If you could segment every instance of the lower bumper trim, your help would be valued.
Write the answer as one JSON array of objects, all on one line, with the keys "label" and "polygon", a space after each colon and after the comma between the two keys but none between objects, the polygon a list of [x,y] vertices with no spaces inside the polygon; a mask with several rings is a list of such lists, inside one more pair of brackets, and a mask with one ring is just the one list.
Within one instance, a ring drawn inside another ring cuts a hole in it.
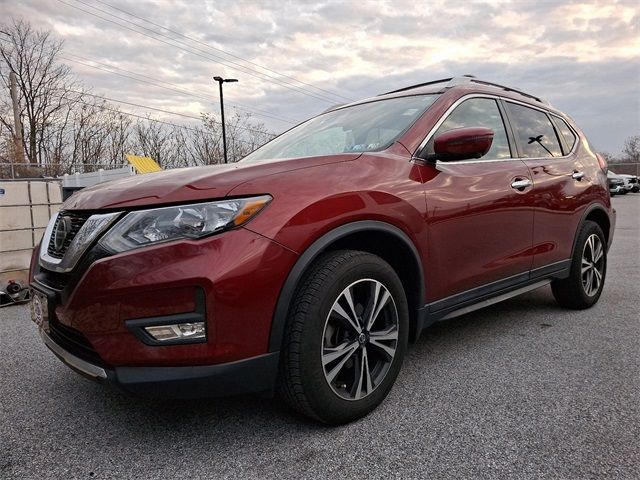
[{"label": "lower bumper trim", "polygon": [[181,399],[214,397],[253,393],[273,393],[278,369],[279,352],[270,353],[233,362],[212,365],[167,367],[116,367],[111,379],[121,389],[136,396],[151,398],[176,398]]},{"label": "lower bumper trim", "polygon": [[278,370],[279,352],[273,352],[233,362],[210,365],[166,367],[118,367],[107,369],[90,363],[77,357],[57,344],[47,333],[40,329],[40,334],[46,346],[64,363],[74,370],[94,380],[105,381],[135,396],[150,398],[168,398],[183,399],[213,397],[252,393],[273,393]]},{"label": "lower bumper trim", "polygon": [[76,356],[64,349],[54,341],[49,336],[44,330],[40,329],[40,334],[43,341],[48,348],[59,358],[66,364],[73,369],[78,371],[83,374],[95,379],[107,379],[108,377],[106,370],[101,367],[90,363]]}]

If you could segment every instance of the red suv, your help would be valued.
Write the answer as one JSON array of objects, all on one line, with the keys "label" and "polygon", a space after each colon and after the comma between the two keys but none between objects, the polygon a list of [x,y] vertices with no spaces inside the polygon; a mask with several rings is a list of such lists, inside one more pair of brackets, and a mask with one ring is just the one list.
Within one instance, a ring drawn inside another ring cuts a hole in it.
[{"label": "red suv", "polygon": [[334,108],[287,131],[235,164],[170,170],[102,184],[74,194],[51,221],[32,259],[33,314],[45,344],[67,365],[84,375],[141,395],[185,397],[277,391],[289,405],[308,416],[333,425],[366,415],[386,398],[398,374],[408,345],[428,326],[548,284],[561,306],[582,310],[596,304],[604,285],[607,253],[615,226],[604,162],[591,149],[582,131],[565,115],[530,94],[467,77],[425,83]]}]

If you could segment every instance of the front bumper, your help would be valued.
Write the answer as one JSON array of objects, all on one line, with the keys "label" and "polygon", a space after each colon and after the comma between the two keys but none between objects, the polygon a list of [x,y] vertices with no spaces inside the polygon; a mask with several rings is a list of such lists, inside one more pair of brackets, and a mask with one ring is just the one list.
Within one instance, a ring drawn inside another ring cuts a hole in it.
[{"label": "front bumper", "polygon": [[[242,228],[198,241],[181,241],[131,251],[93,261],[66,284],[56,288],[58,276],[50,274],[36,264],[32,269],[31,287],[46,296],[51,323],[59,328],[53,338],[67,350],[92,363],[101,363],[109,367],[170,367],[221,364],[252,358],[268,353],[269,338],[275,306],[283,283],[297,256],[273,241]],[[203,343],[150,345],[136,335],[135,325],[149,321],[172,323],[171,318],[202,313],[206,319],[207,340]],[[204,306],[198,307],[198,298],[203,298]]]},{"label": "front bumper", "polygon": [[[275,381],[279,354],[269,350],[269,339],[275,306],[283,283],[297,255],[273,241],[241,228],[202,240],[172,242],[93,260],[89,251],[82,265],[67,276],[56,275],[39,266],[36,253],[32,259],[31,286],[46,303],[47,318],[41,334],[44,342],[65,364],[86,377],[111,384],[135,395],[170,398],[188,398],[272,391]],[[154,343],[140,335],[141,326],[152,324],[171,324],[176,319],[193,319],[195,315],[206,324],[206,340],[183,343]]]},{"label": "front bumper", "polygon": [[238,361],[213,365],[166,367],[116,367],[112,369],[93,364],[78,357],[55,342],[44,330],[40,329],[40,334],[45,345],[64,363],[72,369],[90,379],[111,384],[128,393],[141,397],[156,398],[178,398],[182,399],[234,395],[244,393],[262,393],[271,394],[274,388],[277,374],[279,356],[278,352],[270,353]]}]

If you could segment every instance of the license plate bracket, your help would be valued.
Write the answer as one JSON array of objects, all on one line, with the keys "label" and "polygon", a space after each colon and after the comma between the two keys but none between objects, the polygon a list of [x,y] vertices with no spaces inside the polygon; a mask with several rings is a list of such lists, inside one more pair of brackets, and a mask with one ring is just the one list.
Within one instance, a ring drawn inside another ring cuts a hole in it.
[{"label": "license plate bracket", "polygon": [[48,296],[34,289],[32,290],[31,311],[31,315],[32,321],[47,333],[50,331],[49,324],[49,301]]}]

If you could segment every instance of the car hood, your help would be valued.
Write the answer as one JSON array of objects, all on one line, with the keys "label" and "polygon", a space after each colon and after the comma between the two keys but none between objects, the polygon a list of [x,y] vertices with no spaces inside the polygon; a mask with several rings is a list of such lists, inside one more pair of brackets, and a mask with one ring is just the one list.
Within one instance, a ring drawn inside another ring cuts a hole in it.
[{"label": "car hood", "polygon": [[67,210],[86,210],[113,209],[201,201],[225,197],[231,190],[245,182],[284,172],[333,163],[353,160],[359,157],[359,153],[282,160],[239,163],[201,167],[193,167],[167,170],[155,173],[136,175],[99,184],[76,192],[61,207]]}]

